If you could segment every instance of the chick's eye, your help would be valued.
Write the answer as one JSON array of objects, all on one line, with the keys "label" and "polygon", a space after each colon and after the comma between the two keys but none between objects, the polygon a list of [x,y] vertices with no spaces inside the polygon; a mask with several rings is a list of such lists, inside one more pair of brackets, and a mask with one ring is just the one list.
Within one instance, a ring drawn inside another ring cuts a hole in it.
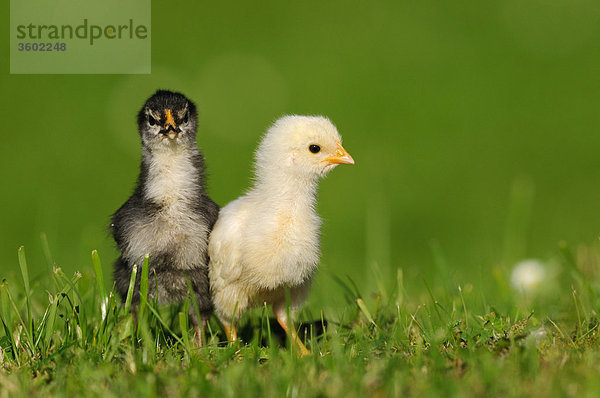
[{"label": "chick's eye", "polygon": [[189,119],[188,117],[188,113],[186,112],[182,120],[182,123],[187,123]]},{"label": "chick's eye", "polygon": [[156,118],[155,120],[152,116],[148,115],[148,124],[151,126],[153,126],[157,124]]},{"label": "chick's eye", "polygon": [[309,151],[314,154],[318,153],[321,149],[319,145],[312,144],[310,145],[309,146]]}]

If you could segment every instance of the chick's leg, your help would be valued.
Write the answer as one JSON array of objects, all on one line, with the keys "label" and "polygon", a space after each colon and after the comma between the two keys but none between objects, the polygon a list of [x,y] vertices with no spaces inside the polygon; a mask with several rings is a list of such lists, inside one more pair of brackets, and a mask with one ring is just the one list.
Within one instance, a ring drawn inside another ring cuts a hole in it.
[{"label": "chick's leg", "polygon": [[233,342],[237,340],[238,339],[236,325],[223,320],[221,320],[228,340],[229,342]]},{"label": "chick's leg", "polygon": [[[238,288],[238,286],[232,283],[225,286],[222,285],[223,280],[219,280],[220,284],[213,289],[213,299],[215,306],[216,313],[223,326],[227,339],[230,343],[238,340],[237,327],[237,320],[239,319],[240,309],[245,309],[247,306],[247,299],[244,295],[242,290]],[[243,300],[241,304],[239,303]]]},{"label": "chick's leg", "polygon": [[206,328],[206,319],[203,319],[202,326],[201,328],[200,326],[194,310],[190,309],[189,316],[190,320],[195,331],[197,342],[199,347],[203,347],[204,343],[203,342],[203,335]]},{"label": "chick's leg", "polygon": [[297,334],[292,321],[289,325],[287,315],[285,307],[283,304],[275,304],[273,308],[276,318],[278,322],[284,330],[291,340],[297,346],[298,350],[298,356],[304,356],[310,354],[310,352],[303,343]]},{"label": "chick's leg", "polygon": [[[205,340],[208,341],[206,337],[207,324],[213,311],[213,305],[209,290],[208,278],[205,267],[200,267],[188,272],[176,271],[172,271],[172,278],[177,280],[179,285],[184,285],[190,282],[192,291],[187,293],[191,295],[192,304],[189,308],[189,315],[196,334],[197,341],[199,347],[203,347]],[[199,316],[202,321],[200,325],[196,310],[199,312]],[[168,280],[163,284],[168,285]]]}]

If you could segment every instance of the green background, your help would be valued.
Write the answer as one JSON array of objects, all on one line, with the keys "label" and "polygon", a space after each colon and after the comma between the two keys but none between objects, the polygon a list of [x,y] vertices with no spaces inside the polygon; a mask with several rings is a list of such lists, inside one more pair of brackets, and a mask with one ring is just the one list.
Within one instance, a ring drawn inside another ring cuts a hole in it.
[{"label": "green background", "polygon": [[[90,251],[98,248],[107,274],[117,253],[106,228],[110,216],[131,194],[139,168],[140,146],[134,117],[146,98],[159,88],[179,90],[197,102],[200,114],[198,141],[207,158],[209,194],[222,206],[239,196],[249,185],[253,152],[262,133],[279,116],[289,113],[327,115],[336,124],[357,165],[339,167],[321,182],[318,209],[324,220],[321,265],[310,299],[312,309],[334,307],[344,302],[331,275],[350,276],[365,295],[378,290],[377,280],[390,285],[401,268],[409,293],[425,291],[423,280],[436,286],[440,252],[452,271],[451,279],[457,283],[493,286],[515,261],[530,257],[546,259],[556,256],[558,241],[588,244],[597,241],[600,228],[600,134],[600,5],[593,1],[533,1],[509,0],[494,2],[438,2],[396,1],[380,2],[312,1],[253,4],[186,1],[152,2],[152,73],[148,75],[9,75],[8,31],[3,38],[5,58],[0,61],[0,118],[3,126],[0,147],[0,277],[17,278],[17,247],[25,244],[35,279],[49,278],[40,234],[46,233],[53,259],[67,272],[92,273]],[[2,2],[3,15],[8,15],[8,2]]]}]

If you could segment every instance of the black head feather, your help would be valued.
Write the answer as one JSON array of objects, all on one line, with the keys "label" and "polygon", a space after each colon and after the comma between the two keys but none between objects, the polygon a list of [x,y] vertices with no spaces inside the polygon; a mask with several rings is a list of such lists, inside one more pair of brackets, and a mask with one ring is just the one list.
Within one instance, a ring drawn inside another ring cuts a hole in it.
[{"label": "black head feather", "polygon": [[[197,109],[194,103],[181,93],[164,90],[158,90],[147,100],[137,116],[138,128],[144,144],[151,146],[161,142],[170,130],[176,131],[179,135],[180,142],[189,143],[195,143],[195,138],[197,126]],[[175,126],[167,124],[169,117],[166,111],[169,111]]]}]

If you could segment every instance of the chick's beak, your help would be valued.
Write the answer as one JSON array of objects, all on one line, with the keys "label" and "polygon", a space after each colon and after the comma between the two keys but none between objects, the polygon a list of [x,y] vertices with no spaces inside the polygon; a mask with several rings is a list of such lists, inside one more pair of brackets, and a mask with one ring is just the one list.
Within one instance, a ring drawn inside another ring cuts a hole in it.
[{"label": "chick's beak", "polygon": [[166,120],[164,125],[164,129],[167,133],[167,134],[170,139],[174,139],[177,135],[177,127],[174,118],[170,109],[166,109]]},{"label": "chick's beak", "polygon": [[330,156],[322,161],[332,164],[346,164],[351,165],[355,164],[354,160],[350,154],[349,154],[338,141],[336,150],[334,156]]}]

